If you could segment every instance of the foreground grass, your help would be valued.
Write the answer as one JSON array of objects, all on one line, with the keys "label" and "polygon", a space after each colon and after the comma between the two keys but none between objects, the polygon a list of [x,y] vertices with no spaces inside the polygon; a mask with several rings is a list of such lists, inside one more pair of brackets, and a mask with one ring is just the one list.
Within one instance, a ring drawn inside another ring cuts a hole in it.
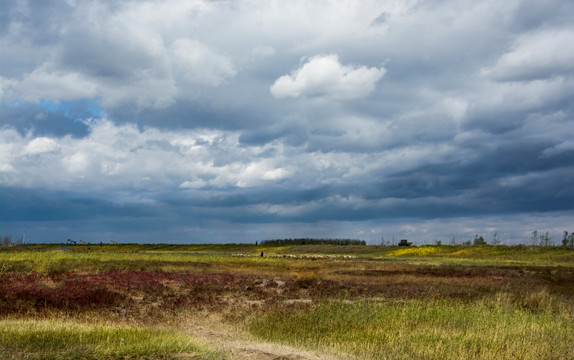
[{"label": "foreground grass", "polygon": [[336,302],[325,302],[315,305],[304,305],[276,308],[263,315],[251,320],[249,328],[252,332],[263,339],[334,353],[347,353],[362,359],[562,359],[571,359],[574,355],[574,323],[570,313],[564,312],[557,313],[547,309],[536,311],[516,307],[506,299],[506,294],[497,300],[467,303],[452,301],[425,301],[415,300],[399,303],[380,301]]},{"label": "foreground grass", "polygon": [[182,320],[191,314],[226,314],[217,318],[251,332],[261,339],[338,355],[333,358],[387,359],[574,359],[574,252],[573,248],[511,246],[425,246],[408,248],[374,246],[134,245],[35,245],[0,249],[0,359],[167,359],[171,358],[210,359],[219,358],[187,335],[191,325]]},{"label": "foreground grass", "polygon": [[129,326],[78,323],[74,321],[62,321],[54,319],[40,320],[6,319],[0,321],[0,344],[2,359],[21,359],[25,360],[40,359],[46,360],[53,359],[92,359],[96,360],[111,359],[172,359],[178,354],[187,354],[195,356],[194,359],[217,359],[216,355],[207,351],[191,339],[190,336],[171,329],[154,329]]}]

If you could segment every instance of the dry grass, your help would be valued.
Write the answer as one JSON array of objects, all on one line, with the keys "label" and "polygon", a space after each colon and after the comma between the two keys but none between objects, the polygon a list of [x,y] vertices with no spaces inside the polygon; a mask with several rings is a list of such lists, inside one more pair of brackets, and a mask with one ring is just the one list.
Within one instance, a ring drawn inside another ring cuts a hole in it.
[{"label": "dry grass", "polygon": [[525,308],[517,307],[514,302],[484,300],[470,303],[448,300],[410,300],[398,303],[386,300],[346,302],[336,301],[313,304],[276,307],[262,316],[250,321],[250,330],[265,339],[313,349],[324,352],[352,354],[362,359],[568,359],[574,354],[572,313],[564,310],[556,312],[548,308],[548,295],[532,293]]},{"label": "dry grass", "polygon": [[[15,331],[15,321],[40,321],[67,318],[67,326],[87,324],[143,329],[152,335],[160,327],[173,334],[200,338],[199,350],[182,349],[157,352],[153,357],[206,358],[217,356],[208,349],[221,350],[226,359],[300,359],[357,358],[366,359],[397,358],[441,358],[451,352],[451,358],[561,358],[570,351],[573,342],[574,266],[573,250],[565,249],[514,247],[427,247],[403,249],[395,247],[339,246],[258,247],[242,245],[160,246],[78,246],[68,250],[53,246],[0,249],[0,321],[7,321],[9,331]],[[92,349],[67,357],[107,359],[116,356],[82,341],[80,348]],[[28,352],[40,358],[52,350],[44,345],[28,348],[22,344],[10,353],[13,359]],[[132,351],[131,358],[149,358],[149,354]],[[558,258],[559,267],[549,263]],[[55,342],[62,335],[54,334]]]},{"label": "dry grass", "polygon": [[0,343],[2,350],[2,359],[26,360],[73,359],[163,359],[172,358],[174,354],[186,354],[196,359],[221,359],[221,356],[202,347],[197,340],[174,329],[166,328],[140,328],[135,326],[116,324],[104,324],[98,321],[80,322],[75,319],[64,320],[56,318],[47,318],[42,320],[28,319],[10,319],[0,320]]}]

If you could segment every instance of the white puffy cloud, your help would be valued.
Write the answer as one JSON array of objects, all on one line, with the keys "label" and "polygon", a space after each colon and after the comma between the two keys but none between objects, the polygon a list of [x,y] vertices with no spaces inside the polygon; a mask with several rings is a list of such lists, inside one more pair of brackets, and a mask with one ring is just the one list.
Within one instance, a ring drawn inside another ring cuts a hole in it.
[{"label": "white puffy cloud", "polygon": [[239,171],[238,182],[235,184],[240,187],[258,186],[270,181],[278,181],[289,176],[289,171],[283,168],[276,166],[275,161],[268,159],[264,159],[249,164]]},{"label": "white puffy cloud", "polygon": [[273,96],[277,98],[307,96],[314,97],[312,96],[328,97],[337,100],[348,100],[366,97],[374,91],[377,81],[384,75],[386,71],[383,67],[379,68],[373,67],[369,68],[365,66],[343,65],[340,63],[337,54],[314,56],[303,63],[299,69],[295,70],[289,75],[282,76],[276,80],[270,89]]},{"label": "white puffy cloud", "polygon": [[45,64],[24,77],[21,81],[13,80],[10,93],[11,98],[15,98],[25,101],[36,102],[42,100],[50,100],[54,101],[67,100],[74,100],[94,97],[99,95],[98,84],[81,73],[75,72],[53,71]]},{"label": "white puffy cloud", "polygon": [[119,191],[127,186],[143,190],[180,188],[225,187],[233,186],[246,187],[258,186],[276,182],[288,177],[290,173],[286,168],[286,160],[281,152],[275,158],[259,158],[258,154],[273,146],[244,148],[240,147],[237,133],[207,130],[163,131],[155,129],[140,130],[134,125],[115,125],[106,119],[90,122],[91,134],[84,138],[65,137],[58,139],[46,137],[32,138],[18,134],[11,129],[0,129],[0,137],[4,142],[0,148],[4,151],[0,157],[0,168],[11,171],[2,174],[2,185],[14,186],[38,187],[54,190],[80,190],[88,187],[94,191]]},{"label": "white puffy cloud", "polygon": [[[338,152],[309,152],[300,146],[291,146],[279,141],[274,141],[265,145],[246,146],[239,143],[239,132],[201,129],[175,131],[150,128],[140,129],[134,125],[117,125],[107,120],[90,121],[90,134],[83,138],[64,137],[60,138],[23,136],[8,128],[0,129],[0,138],[4,142],[1,147],[0,167],[12,170],[2,174],[2,185],[33,187],[54,190],[71,190],[82,191],[87,188],[96,193],[100,191],[107,193],[120,192],[127,188],[144,192],[167,192],[179,189],[195,189],[256,188],[284,184],[295,189],[302,185],[313,187],[328,184],[342,184],[346,181],[352,182],[371,177],[373,173],[390,173],[409,168],[428,161],[425,154],[432,153],[435,158],[447,156],[457,150],[441,145],[407,146],[388,151],[372,153]],[[363,141],[367,134],[361,132],[361,124],[374,125],[371,119],[341,119],[340,128],[349,131],[346,139],[338,139],[350,143]],[[378,134],[370,136],[367,141],[374,141]]]},{"label": "white puffy cloud", "polygon": [[56,141],[50,138],[44,137],[38,137],[29,142],[25,149],[25,153],[28,154],[34,155],[43,153],[47,153],[56,151],[60,149],[60,147]]},{"label": "white puffy cloud", "polygon": [[557,76],[562,76],[574,73],[574,31],[568,30],[549,30],[531,34],[527,34],[522,36],[516,40],[511,51],[504,53],[496,62],[493,67],[484,69],[483,74],[489,78],[500,81],[527,81],[551,78]]}]

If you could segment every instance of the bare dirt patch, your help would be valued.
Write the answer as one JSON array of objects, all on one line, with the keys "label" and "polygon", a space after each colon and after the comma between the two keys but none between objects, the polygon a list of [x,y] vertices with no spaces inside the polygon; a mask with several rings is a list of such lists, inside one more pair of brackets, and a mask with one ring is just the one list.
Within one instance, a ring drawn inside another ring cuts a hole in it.
[{"label": "bare dirt patch", "polygon": [[341,358],[332,356],[320,354],[285,345],[265,342],[261,342],[248,333],[238,328],[225,324],[222,320],[220,315],[211,313],[205,313],[201,314],[197,314],[185,320],[185,330],[215,350],[222,353],[230,360],[336,360]]}]

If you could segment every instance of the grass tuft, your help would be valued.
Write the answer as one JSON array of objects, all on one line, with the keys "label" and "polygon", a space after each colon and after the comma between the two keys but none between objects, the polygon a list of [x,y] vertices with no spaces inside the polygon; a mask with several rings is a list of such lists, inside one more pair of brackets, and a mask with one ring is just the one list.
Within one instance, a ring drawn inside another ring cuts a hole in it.
[{"label": "grass tuft", "polygon": [[50,319],[51,320],[0,320],[0,346],[3,350],[1,359],[25,359],[30,360],[41,359],[45,360],[68,359],[165,359],[172,358],[179,353],[195,353],[203,359],[216,358],[196,343],[190,336],[170,329],[161,329],[140,328],[129,326],[90,324]]}]

